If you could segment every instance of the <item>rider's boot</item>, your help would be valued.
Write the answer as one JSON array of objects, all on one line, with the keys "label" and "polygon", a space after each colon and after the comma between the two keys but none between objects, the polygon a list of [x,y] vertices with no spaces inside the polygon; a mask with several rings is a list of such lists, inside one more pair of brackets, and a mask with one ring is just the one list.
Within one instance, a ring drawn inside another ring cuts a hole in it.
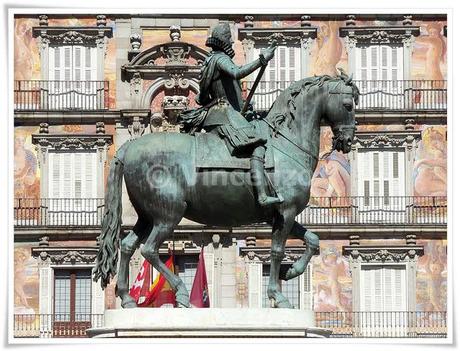
[{"label": "rider's boot", "polygon": [[257,192],[258,199],[258,203],[263,207],[275,204],[282,203],[283,199],[279,197],[268,196],[265,189],[264,159],[265,155],[266,147],[262,145],[255,148],[251,157],[250,164],[251,179]]}]

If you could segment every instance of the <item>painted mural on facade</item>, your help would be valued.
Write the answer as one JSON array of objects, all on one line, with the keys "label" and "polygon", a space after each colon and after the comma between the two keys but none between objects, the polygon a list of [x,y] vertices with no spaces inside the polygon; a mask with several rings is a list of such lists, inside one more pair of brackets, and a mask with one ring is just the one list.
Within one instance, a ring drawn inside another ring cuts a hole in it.
[{"label": "painted mural on facade", "polygon": [[419,311],[447,311],[447,259],[447,240],[419,240],[418,244],[424,246],[424,255],[418,259],[417,267],[416,290],[416,309]]},{"label": "painted mural on facade", "polygon": [[33,314],[39,312],[39,285],[38,260],[31,256],[31,245],[16,244],[14,250],[14,314]]},{"label": "painted mural on facade", "polygon": [[315,256],[312,260],[314,300],[314,310],[318,312],[337,311],[352,311],[352,280],[348,262],[342,255],[342,246],[348,245],[348,241],[344,240],[337,240],[331,241],[323,239],[320,243],[320,256]]},{"label": "painted mural on facade", "polygon": [[418,148],[413,172],[414,184],[414,196],[447,196],[447,130],[446,126],[421,126],[422,130],[422,139]]},{"label": "painted mural on facade", "polygon": [[38,133],[38,127],[16,127],[14,131],[14,198],[27,198],[38,199],[40,196],[40,175],[36,148],[32,143],[32,139],[31,135],[34,133]]}]

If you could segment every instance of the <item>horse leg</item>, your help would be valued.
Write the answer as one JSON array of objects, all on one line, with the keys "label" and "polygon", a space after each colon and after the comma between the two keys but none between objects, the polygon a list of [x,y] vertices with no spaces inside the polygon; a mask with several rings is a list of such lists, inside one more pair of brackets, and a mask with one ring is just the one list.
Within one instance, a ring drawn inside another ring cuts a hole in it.
[{"label": "horse leg", "polygon": [[188,292],[182,280],[169,269],[161,260],[159,256],[159,249],[162,243],[172,234],[174,227],[180,220],[185,209],[185,205],[182,213],[177,215],[177,220],[171,220],[171,217],[167,222],[163,219],[161,222],[155,223],[149,236],[141,250],[142,256],[147,259],[158,272],[163,275],[172,288],[175,292],[177,307],[190,307],[189,296]]},{"label": "horse leg", "polygon": [[120,263],[116,288],[116,293],[122,299],[121,306],[124,308],[134,308],[138,306],[135,301],[129,294],[128,276],[129,274],[129,263],[131,258],[135,251],[139,246],[141,240],[140,236],[145,234],[146,225],[142,222],[138,221],[131,231],[121,240],[120,255]]},{"label": "horse leg", "polygon": [[294,238],[303,239],[307,247],[305,251],[301,257],[295,262],[291,266],[286,273],[284,277],[280,278],[284,280],[289,280],[294,278],[302,274],[306,269],[313,255],[317,254],[319,247],[319,240],[318,236],[309,230],[305,228],[297,222],[295,222],[291,230],[290,235],[294,237]]},{"label": "horse leg", "polygon": [[292,308],[292,306],[288,299],[281,293],[278,286],[281,263],[284,257],[286,240],[294,222],[294,216],[276,214],[272,234],[272,240],[270,258],[271,256],[269,284],[267,291],[268,296],[274,307],[279,308]]}]

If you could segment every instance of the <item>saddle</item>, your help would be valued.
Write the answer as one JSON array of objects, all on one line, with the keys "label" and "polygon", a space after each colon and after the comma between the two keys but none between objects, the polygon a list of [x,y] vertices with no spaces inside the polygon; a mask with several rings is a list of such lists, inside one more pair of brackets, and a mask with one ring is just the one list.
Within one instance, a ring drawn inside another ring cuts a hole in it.
[{"label": "saddle", "polygon": [[[251,153],[243,153],[233,156],[232,156],[228,147],[224,139],[213,133],[195,133],[195,153],[196,157],[195,162],[197,169],[234,169],[249,170]],[[254,123],[259,123],[259,128],[262,128],[262,133],[267,139],[264,168],[268,170],[270,169],[274,169],[274,164],[273,149],[271,145],[270,134],[267,125],[256,120]]]}]

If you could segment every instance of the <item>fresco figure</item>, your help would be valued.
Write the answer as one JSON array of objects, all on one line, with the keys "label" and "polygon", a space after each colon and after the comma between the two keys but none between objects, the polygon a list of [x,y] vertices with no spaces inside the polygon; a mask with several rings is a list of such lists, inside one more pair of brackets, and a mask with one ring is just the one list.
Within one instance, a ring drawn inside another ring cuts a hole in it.
[{"label": "fresco figure", "polygon": [[339,32],[340,22],[334,21],[328,21],[330,22],[325,22],[320,25],[320,29],[317,40],[318,49],[316,59],[313,64],[312,75],[322,75],[337,76],[337,69],[336,67],[341,58],[343,45],[339,37]]},{"label": "fresco figure", "polygon": [[314,310],[323,311],[346,311],[350,309],[346,307],[351,303],[351,299],[347,297],[342,290],[341,278],[348,276],[346,263],[340,255],[336,246],[329,246],[323,250],[320,260],[318,270],[323,276],[324,274],[325,281],[319,282],[317,289],[317,306]]},{"label": "fresco figure", "polygon": [[419,260],[419,279],[423,279],[426,283],[426,293],[424,301],[420,304],[425,311],[446,311],[447,308],[446,303],[446,273],[447,258],[445,245],[444,247],[441,241],[436,241],[430,240],[425,247],[425,254]]},{"label": "fresco figure", "polygon": [[350,187],[350,165],[347,159],[343,154],[334,151],[324,160],[320,160],[317,168],[313,176],[312,182],[311,193],[312,197],[344,197],[348,196]]},{"label": "fresco figure", "polygon": [[441,33],[442,25],[439,23],[431,23],[426,26],[427,35],[418,37],[417,42],[427,47],[426,55],[425,60],[425,80],[444,80],[444,76],[441,70],[441,63],[445,61],[446,49],[446,45],[444,41],[443,37]]},{"label": "fresco figure", "polygon": [[37,176],[37,172],[38,162],[35,154],[29,149],[26,143],[26,135],[21,132],[16,131],[14,142],[14,190],[15,198],[38,198],[40,189],[39,180]]},{"label": "fresco figure", "polygon": [[447,147],[445,138],[442,132],[438,129],[434,127],[430,127],[425,129],[422,135],[422,145],[419,151],[419,158],[414,164],[414,195],[419,196],[447,196]]}]

